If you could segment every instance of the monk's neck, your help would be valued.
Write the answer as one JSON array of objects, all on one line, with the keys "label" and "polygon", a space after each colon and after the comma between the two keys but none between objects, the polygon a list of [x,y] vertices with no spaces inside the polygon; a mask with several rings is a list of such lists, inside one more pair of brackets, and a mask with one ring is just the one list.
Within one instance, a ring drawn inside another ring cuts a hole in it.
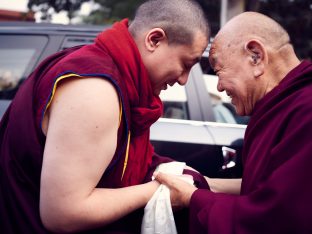
[{"label": "monk's neck", "polygon": [[268,93],[277,86],[278,86],[281,81],[285,78],[287,74],[297,66],[301,63],[300,62],[298,58],[296,57],[294,53],[289,53],[288,56],[280,57],[282,56],[275,57],[271,59],[269,66],[269,68],[266,73],[266,83],[265,87],[264,94]]}]

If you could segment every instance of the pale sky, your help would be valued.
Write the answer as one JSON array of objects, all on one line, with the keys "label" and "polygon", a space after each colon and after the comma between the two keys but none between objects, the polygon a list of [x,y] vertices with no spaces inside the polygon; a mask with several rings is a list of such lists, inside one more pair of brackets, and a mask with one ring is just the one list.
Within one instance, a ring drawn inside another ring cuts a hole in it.
[{"label": "pale sky", "polygon": [[[22,11],[26,12],[28,10],[27,7],[28,0],[0,0],[0,9],[11,10]],[[65,12],[61,12],[58,14],[53,15],[52,22],[55,23],[60,23],[67,24],[68,22],[68,20],[66,16],[68,14]],[[84,3],[81,8],[81,10],[80,14],[85,15],[86,15],[90,12],[92,8],[91,4],[87,3]],[[40,15],[38,14],[37,13],[35,17],[37,22],[38,21],[40,20]]]},{"label": "pale sky", "polygon": [[0,0],[0,9],[13,10],[21,11],[25,11],[27,10],[27,6],[28,0]]}]

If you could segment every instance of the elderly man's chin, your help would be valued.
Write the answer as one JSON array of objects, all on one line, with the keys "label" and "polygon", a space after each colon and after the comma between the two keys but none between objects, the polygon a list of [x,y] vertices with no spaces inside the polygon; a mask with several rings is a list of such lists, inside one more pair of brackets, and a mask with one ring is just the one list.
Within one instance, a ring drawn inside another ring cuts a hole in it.
[{"label": "elderly man's chin", "polygon": [[234,105],[236,113],[238,114],[236,115],[242,116],[246,115],[245,114],[244,108],[237,105],[237,104],[231,103]]}]

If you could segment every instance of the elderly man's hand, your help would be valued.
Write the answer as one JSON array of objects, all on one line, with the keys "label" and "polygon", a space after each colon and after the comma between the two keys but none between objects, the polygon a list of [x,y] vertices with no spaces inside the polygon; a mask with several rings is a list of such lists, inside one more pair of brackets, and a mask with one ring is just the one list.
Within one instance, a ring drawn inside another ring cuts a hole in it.
[{"label": "elderly man's hand", "polygon": [[172,207],[175,211],[176,210],[189,206],[190,200],[193,193],[197,188],[193,185],[186,181],[193,177],[189,175],[183,175],[179,176],[166,174],[160,172],[154,175],[156,180],[162,184],[166,185],[170,190],[170,194]]}]

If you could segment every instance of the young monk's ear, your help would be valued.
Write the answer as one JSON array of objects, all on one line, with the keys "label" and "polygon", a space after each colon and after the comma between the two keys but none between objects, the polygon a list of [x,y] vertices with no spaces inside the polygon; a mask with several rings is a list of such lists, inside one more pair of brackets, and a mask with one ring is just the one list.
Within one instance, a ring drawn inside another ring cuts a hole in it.
[{"label": "young monk's ear", "polygon": [[250,63],[254,68],[254,76],[257,77],[261,76],[264,72],[264,68],[266,56],[265,50],[261,42],[257,40],[250,40],[245,44],[244,48],[245,52],[247,52],[248,59]]},{"label": "young monk's ear", "polygon": [[152,52],[162,43],[167,41],[167,37],[163,29],[159,28],[152,28],[147,34],[145,38],[145,45],[148,51]]}]

